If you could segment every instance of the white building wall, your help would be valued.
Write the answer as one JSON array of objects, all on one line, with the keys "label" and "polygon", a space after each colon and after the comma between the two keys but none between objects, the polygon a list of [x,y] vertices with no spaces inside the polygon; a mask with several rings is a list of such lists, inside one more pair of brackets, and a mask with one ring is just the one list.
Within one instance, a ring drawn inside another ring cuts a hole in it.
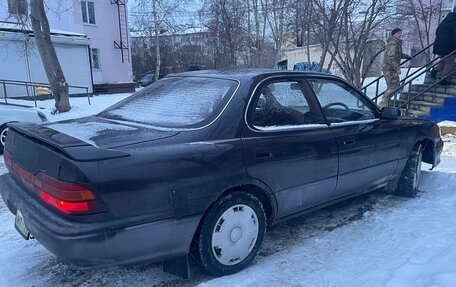
[{"label": "white building wall", "polygon": [[96,23],[95,25],[83,23],[82,18],[81,6],[80,1],[75,0],[73,5],[77,23],[83,26],[83,33],[89,37],[91,48],[95,48],[99,49],[100,63],[100,69],[93,69],[93,77],[94,83],[107,83],[132,82],[132,70],[130,56],[130,52],[124,59],[123,64],[121,50],[114,47],[114,41],[120,42],[119,22],[117,6],[105,0],[94,0],[95,8],[95,15]]},{"label": "white building wall", "polygon": [[[82,17],[81,4],[81,0],[46,0],[46,4],[49,8],[47,14],[51,29],[86,34],[90,41],[90,48],[95,48],[99,49],[100,63],[100,69],[92,69],[93,84],[102,83],[109,83],[132,82],[132,71],[130,51],[124,54],[129,56],[124,59],[124,63],[122,63],[121,50],[114,48],[114,41],[120,41],[119,24],[117,6],[112,4],[110,0],[88,0],[94,3],[96,24],[94,25],[83,23]],[[12,17],[8,14],[8,0],[0,0],[0,21],[17,21]],[[124,8],[127,9],[127,4]]]},{"label": "white building wall", "polygon": [[[10,32],[0,32],[0,79],[44,83],[48,82],[41,59],[33,38],[29,38],[24,35],[20,35]],[[73,37],[53,36],[52,40],[54,44],[57,56],[67,81],[70,86],[88,87],[88,92],[92,92],[92,82],[90,72],[90,68],[88,46],[88,40],[82,37],[78,38]],[[27,91],[24,87],[12,85],[7,85],[7,91],[8,97],[21,96],[27,96]],[[86,92],[86,89],[76,88],[70,88],[70,94],[81,94]],[[3,86],[0,86],[0,97],[4,97]],[[31,89],[28,95],[32,95]]]}]

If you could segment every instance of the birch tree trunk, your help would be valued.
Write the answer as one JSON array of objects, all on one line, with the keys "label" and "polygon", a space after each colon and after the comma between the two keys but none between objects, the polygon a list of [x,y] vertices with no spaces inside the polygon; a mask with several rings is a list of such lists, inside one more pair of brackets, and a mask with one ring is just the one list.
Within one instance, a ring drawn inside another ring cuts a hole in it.
[{"label": "birch tree trunk", "polygon": [[30,15],[32,26],[36,43],[44,68],[47,77],[51,87],[51,90],[55,100],[55,107],[57,112],[68,112],[71,108],[69,101],[69,88],[59,62],[53,45],[51,41],[50,29],[47,17],[45,12],[43,0],[30,0],[30,7],[31,11]]}]

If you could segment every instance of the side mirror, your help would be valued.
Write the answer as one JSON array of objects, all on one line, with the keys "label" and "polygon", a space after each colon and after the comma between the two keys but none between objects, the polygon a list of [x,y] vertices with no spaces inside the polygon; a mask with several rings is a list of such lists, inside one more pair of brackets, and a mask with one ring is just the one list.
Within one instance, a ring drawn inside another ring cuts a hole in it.
[{"label": "side mirror", "polygon": [[381,112],[381,118],[386,119],[393,120],[397,120],[401,115],[401,113],[399,109],[391,107],[384,107]]}]

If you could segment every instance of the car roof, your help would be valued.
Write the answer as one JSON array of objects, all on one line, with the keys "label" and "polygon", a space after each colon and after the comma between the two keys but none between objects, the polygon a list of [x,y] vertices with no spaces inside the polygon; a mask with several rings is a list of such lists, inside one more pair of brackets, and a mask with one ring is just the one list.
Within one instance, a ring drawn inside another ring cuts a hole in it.
[{"label": "car roof", "polygon": [[244,69],[240,70],[202,70],[186,72],[175,74],[171,74],[166,77],[180,77],[184,76],[189,77],[193,76],[200,77],[223,78],[230,79],[234,79],[242,82],[243,81],[250,80],[254,78],[264,78],[272,76],[286,76],[307,75],[307,76],[323,78],[340,79],[340,78],[329,74],[316,72],[298,71],[287,70],[269,69]]}]

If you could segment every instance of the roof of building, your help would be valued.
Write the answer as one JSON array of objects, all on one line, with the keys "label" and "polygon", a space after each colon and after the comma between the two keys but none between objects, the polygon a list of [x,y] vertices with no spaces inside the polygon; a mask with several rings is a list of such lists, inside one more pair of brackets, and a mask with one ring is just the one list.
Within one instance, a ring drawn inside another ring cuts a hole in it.
[{"label": "roof of building", "polygon": [[[27,24],[8,22],[0,21],[0,31],[28,33],[33,34],[31,27]],[[59,30],[54,29],[50,29],[51,35],[56,36],[76,37],[80,37],[87,38],[85,34]]]}]

